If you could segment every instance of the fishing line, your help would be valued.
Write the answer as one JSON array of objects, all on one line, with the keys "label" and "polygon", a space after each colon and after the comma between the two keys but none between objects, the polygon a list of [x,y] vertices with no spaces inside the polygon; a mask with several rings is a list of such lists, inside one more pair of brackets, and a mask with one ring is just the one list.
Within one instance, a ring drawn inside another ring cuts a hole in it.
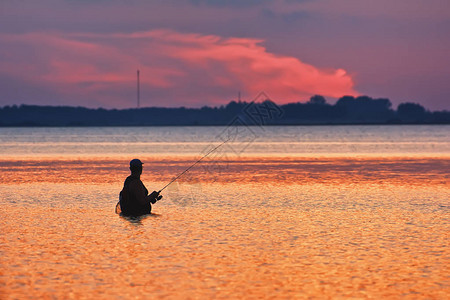
[{"label": "fishing line", "polygon": [[158,194],[160,193],[171,184],[184,174],[198,163],[210,154],[223,145],[231,139],[229,138],[211,150],[209,152],[199,159],[189,167],[177,176],[160,190],[159,190]]}]

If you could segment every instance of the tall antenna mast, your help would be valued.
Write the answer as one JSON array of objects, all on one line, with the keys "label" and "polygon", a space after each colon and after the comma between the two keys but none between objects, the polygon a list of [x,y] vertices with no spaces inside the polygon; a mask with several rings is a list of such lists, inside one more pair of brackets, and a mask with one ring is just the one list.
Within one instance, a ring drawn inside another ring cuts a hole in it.
[{"label": "tall antenna mast", "polygon": [[141,107],[140,106],[140,72],[141,71],[137,70],[137,108]]},{"label": "tall antenna mast", "polygon": [[238,102],[241,102],[241,93],[239,90],[238,95]]}]

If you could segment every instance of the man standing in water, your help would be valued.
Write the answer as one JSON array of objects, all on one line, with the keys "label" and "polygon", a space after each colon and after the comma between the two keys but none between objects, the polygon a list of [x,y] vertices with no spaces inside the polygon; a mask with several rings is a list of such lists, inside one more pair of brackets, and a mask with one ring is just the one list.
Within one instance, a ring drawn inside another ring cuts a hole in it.
[{"label": "man standing in water", "polygon": [[130,216],[138,216],[151,213],[152,206],[150,205],[155,203],[163,197],[159,195],[159,192],[154,191],[148,196],[148,191],[140,179],[140,175],[142,174],[142,167],[143,163],[138,159],[134,159],[130,161],[130,165],[131,175],[127,177],[124,183],[124,187],[120,193],[120,207],[123,215]]}]

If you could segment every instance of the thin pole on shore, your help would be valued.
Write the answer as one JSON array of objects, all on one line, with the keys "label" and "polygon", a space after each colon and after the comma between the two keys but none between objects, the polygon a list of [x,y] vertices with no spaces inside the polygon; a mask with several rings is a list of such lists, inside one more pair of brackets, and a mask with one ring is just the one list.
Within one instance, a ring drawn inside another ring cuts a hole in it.
[{"label": "thin pole on shore", "polygon": [[137,73],[137,108],[140,108],[140,72],[138,68]]}]

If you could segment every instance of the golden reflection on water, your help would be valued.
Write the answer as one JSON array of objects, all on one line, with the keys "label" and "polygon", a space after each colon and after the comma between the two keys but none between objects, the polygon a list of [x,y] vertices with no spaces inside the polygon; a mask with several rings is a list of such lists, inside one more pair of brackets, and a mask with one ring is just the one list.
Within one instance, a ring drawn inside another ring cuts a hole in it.
[{"label": "golden reflection on water", "polygon": [[[426,157],[422,158],[400,157],[371,157],[367,158],[343,157],[306,158],[278,157],[264,157],[208,158],[182,178],[185,181],[216,182],[278,182],[285,184],[303,182],[307,183],[311,182],[334,183],[386,182],[400,184],[446,184],[449,178],[450,158],[446,157]],[[57,183],[73,182],[86,183],[115,183],[122,182],[129,172],[128,167],[129,159],[105,158],[99,158],[71,159],[64,158],[58,159],[38,158],[22,160],[0,160],[0,182],[5,184],[18,183],[52,182]],[[150,157],[140,157],[145,162],[143,179],[153,181],[167,181],[184,170],[199,158],[197,157],[174,157],[158,159]]]},{"label": "golden reflection on water", "polygon": [[[450,188],[448,182],[449,159],[443,158],[364,158],[251,158],[229,160],[215,166],[211,160],[166,190],[165,199],[154,206],[154,211],[159,215],[131,220],[114,215],[114,208],[121,185],[128,172],[126,159],[34,160],[0,161],[0,192],[2,208],[0,212],[1,246],[0,299],[32,298],[171,298],[373,298],[446,299],[450,293],[449,209]],[[145,162],[143,180],[149,188],[159,189],[173,176],[191,163],[187,158],[168,158],[162,161],[143,158]]]}]

